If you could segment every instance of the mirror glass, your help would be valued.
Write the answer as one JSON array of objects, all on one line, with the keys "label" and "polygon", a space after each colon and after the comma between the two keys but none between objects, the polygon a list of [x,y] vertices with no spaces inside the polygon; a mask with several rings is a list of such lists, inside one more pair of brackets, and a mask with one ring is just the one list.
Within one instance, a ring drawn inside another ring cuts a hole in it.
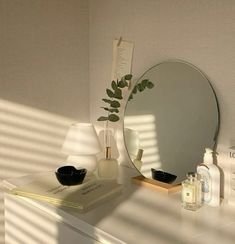
[{"label": "mirror glass", "polygon": [[[133,95],[133,99],[129,100],[126,105],[124,120],[124,138],[127,151],[133,163],[143,176],[149,178],[153,177],[152,171],[157,171],[168,173],[177,177],[174,181],[169,183],[176,184],[181,182],[186,176],[187,172],[195,172],[197,164],[202,162],[204,152],[207,147],[214,148],[219,125],[219,114],[217,100],[213,89],[206,76],[194,66],[185,62],[175,60],[160,63],[146,71],[137,82],[147,78],[154,83],[154,87],[150,89],[146,89]],[[142,149],[142,162],[136,159],[138,152],[141,154]]]}]

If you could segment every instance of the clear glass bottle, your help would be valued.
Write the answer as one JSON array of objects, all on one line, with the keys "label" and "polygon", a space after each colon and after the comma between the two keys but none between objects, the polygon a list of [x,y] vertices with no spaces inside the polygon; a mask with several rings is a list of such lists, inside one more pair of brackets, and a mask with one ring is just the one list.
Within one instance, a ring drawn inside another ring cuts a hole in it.
[{"label": "clear glass bottle", "polygon": [[194,211],[200,208],[202,204],[202,186],[200,178],[200,176],[195,173],[191,172],[187,174],[187,178],[186,180],[182,182],[182,206],[186,209]]},{"label": "clear glass bottle", "polygon": [[99,160],[98,167],[98,174],[99,178],[108,179],[117,179],[118,175],[118,161],[115,159],[111,157],[111,147],[106,147],[105,150],[105,158]]}]

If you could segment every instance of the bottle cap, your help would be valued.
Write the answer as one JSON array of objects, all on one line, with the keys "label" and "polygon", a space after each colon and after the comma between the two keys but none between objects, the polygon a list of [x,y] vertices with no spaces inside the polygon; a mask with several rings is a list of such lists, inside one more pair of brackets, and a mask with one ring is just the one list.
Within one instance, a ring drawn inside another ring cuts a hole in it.
[{"label": "bottle cap", "polygon": [[213,150],[209,148],[205,148],[205,154],[204,152],[203,162],[206,164],[213,164]]},{"label": "bottle cap", "polygon": [[208,153],[213,153],[213,150],[209,148],[205,148],[205,152]]},{"label": "bottle cap", "polygon": [[197,177],[197,173],[193,172],[188,172],[187,175],[187,177],[193,177],[191,178]]}]

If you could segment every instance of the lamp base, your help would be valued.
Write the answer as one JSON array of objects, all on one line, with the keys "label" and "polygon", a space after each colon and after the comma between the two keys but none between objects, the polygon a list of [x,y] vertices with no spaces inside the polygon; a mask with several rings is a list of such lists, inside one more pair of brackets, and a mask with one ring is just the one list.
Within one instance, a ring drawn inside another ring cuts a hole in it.
[{"label": "lamp base", "polygon": [[97,168],[97,159],[95,155],[69,155],[67,158],[66,163],[69,164],[70,164],[76,167],[81,167],[87,169],[88,173],[94,173],[94,172]]}]

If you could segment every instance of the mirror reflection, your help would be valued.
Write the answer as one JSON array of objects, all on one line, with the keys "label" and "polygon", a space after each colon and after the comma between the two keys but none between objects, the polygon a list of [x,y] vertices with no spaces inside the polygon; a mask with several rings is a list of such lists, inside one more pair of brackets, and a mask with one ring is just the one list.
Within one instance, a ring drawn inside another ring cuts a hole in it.
[{"label": "mirror reflection", "polygon": [[217,102],[215,95],[210,83],[205,75],[194,66],[185,62],[172,60],[163,62],[149,69],[139,80],[148,79],[154,83],[154,87],[137,94],[131,100],[127,102],[124,119],[124,134],[125,144],[129,155],[134,165],[145,177],[150,178],[156,177],[164,182],[176,184],[185,179],[186,173],[192,171],[196,171],[196,167],[202,160],[205,148],[214,148],[219,122],[219,116]]}]

